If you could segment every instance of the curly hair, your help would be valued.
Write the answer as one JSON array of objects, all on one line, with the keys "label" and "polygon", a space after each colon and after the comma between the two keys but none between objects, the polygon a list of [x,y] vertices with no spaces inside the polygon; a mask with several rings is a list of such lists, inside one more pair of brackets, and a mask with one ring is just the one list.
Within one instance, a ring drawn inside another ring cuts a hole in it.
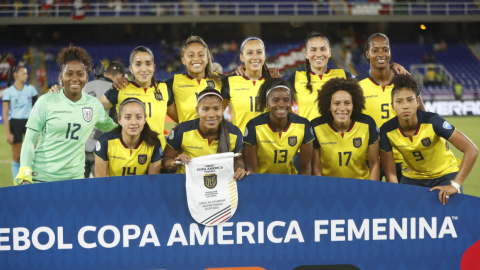
[{"label": "curly hair", "polygon": [[64,48],[59,52],[57,62],[60,67],[60,70],[63,71],[63,70],[68,63],[72,61],[81,61],[85,68],[88,74],[92,72],[92,62],[91,58],[88,54],[85,49],[81,48],[82,47],[73,46],[73,44],[70,44],[68,48]]},{"label": "curly hair", "polygon": [[353,108],[351,118],[354,119],[358,118],[362,113],[365,108],[365,99],[364,95],[363,90],[356,79],[352,78],[345,79],[341,78],[335,78],[330,80],[324,84],[319,92],[318,97],[316,101],[318,104],[318,110],[322,117],[326,117],[329,121],[333,121],[333,116],[330,111],[332,96],[338,91],[345,91],[349,93],[352,97],[352,102]]},{"label": "curly hair", "polygon": [[406,88],[404,89],[409,89],[415,93],[415,97],[419,95],[419,87],[415,80],[409,75],[399,75],[395,76],[391,83],[393,83],[394,86],[391,93],[392,101],[393,103],[393,98],[396,93],[400,90]]},{"label": "curly hair", "polygon": [[370,48],[372,42],[374,38],[380,37],[385,38],[389,45],[390,45],[389,39],[385,34],[381,33],[375,33],[368,37],[366,44],[365,42],[364,55],[364,56],[368,64],[370,64],[370,60],[366,57],[366,52],[368,52]]},{"label": "curly hair", "polygon": [[206,43],[201,37],[197,36],[191,36],[182,43],[180,52],[181,54],[182,59],[183,58],[186,50],[191,44],[196,43],[201,45],[206,51],[208,61],[206,66],[205,69],[205,76],[210,79],[212,79],[215,83],[220,84],[221,84],[221,77],[214,73],[213,60],[214,62],[213,56],[209,49],[207,44]]},{"label": "curly hair", "polygon": [[293,87],[285,80],[278,78],[273,78],[269,79],[266,79],[264,83],[260,86],[256,99],[256,111],[259,112],[263,112],[266,110],[267,104],[267,93],[271,90],[276,88],[279,86],[284,86],[289,88],[292,102],[296,102],[296,93]]},{"label": "curly hair", "polygon": [[[309,41],[312,39],[317,38],[323,38],[326,42],[327,43],[329,48],[330,48],[330,43],[328,39],[324,34],[313,31],[308,34],[306,39],[305,42],[305,51],[307,51]],[[309,59],[306,59],[305,66],[306,74],[307,78],[307,82],[306,87],[310,92],[311,94],[313,91],[313,87],[311,83],[311,65]]]}]

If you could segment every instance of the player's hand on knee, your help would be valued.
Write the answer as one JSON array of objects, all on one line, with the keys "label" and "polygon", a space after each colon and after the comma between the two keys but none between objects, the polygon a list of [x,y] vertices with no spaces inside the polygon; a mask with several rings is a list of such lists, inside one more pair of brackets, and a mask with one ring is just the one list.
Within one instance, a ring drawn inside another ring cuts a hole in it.
[{"label": "player's hand on knee", "polygon": [[436,186],[430,189],[430,191],[439,190],[439,192],[438,197],[440,202],[444,205],[447,203],[448,203],[450,196],[458,192],[456,188],[455,187],[451,185],[446,185],[448,186]]},{"label": "player's hand on knee", "polygon": [[19,172],[15,178],[14,180],[14,184],[15,186],[29,184],[33,184],[32,177],[32,170],[31,168],[26,166],[23,166],[19,168]]},{"label": "player's hand on knee", "polygon": [[50,88],[48,92],[54,94],[58,93],[63,88],[57,84],[56,84],[54,85]]},{"label": "player's hand on knee", "polygon": [[130,83],[128,79],[124,77],[120,77],[115,80],[115,81],[112,85],[112,89],[124,90],[128,85]]}]

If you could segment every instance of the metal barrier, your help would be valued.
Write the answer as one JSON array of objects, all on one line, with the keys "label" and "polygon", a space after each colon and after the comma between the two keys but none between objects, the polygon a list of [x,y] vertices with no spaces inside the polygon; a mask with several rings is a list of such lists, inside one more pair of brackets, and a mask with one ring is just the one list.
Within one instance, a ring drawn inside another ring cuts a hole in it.
[{"label": "metal barrier", "polygon": [[389,16],[400,15],[480,15],[480,5],[473,3],[460,3],[456,2],[444,3],[437,2],[423,3],[393,3],[389,4],[373,3],[342,2],[322,3],[300,2],[213,2],[195,3],[127,3],[119,5],[100,3],[92,3],[87,5],[71,4],[57,4],[49,6],[38,4],[0,4],[0,17],[40,17],[44,16],[55,17],[66,17],[81,14],[90,17],[114,16],[118,17],[169,16],[173,17],[182,16],[278,16],[287,15],[291,16],[302,15],[369,15]]}]

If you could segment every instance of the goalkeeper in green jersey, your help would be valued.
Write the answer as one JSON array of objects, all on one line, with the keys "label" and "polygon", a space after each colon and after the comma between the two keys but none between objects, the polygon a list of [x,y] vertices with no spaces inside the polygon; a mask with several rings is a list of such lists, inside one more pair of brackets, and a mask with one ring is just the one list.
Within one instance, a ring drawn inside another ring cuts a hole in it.
[{"label": "goalkeeper in green jersey", "polygon": [[63,49],[58,56],[58,62],[61,72],[60,77],[65,88],[57,94],[45,94],[36,103],[27,122],[27,130],[21,152],[21,167],[17,176],[14,181],[15,185],[37,182],[35,183],[84,178],[85,154],[84,150],[85,144],[94,127],[98,128],[107,132],[117,126],[109,116],[98,99],[82,92],[83,88],[88,80],[88,74],[91,70],[91,59],[85,50],[78,47],[71,46],[67,49]]}]

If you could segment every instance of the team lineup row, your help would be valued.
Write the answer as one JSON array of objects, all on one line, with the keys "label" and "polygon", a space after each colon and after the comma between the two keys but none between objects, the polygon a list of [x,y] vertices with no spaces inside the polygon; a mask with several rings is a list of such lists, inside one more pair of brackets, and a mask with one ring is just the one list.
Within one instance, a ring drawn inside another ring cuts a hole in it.
[{"label": "team lineup row", "polygon": [[[428,186],[440,189],[439,198],[445,204],[463,183],[475,161],[478,151],[468,138],[437,115],[425,112],[417,84],[407,75],[396,75],[392,68],[404,68],[390,64],[390,46],[387,36],[375,33],[367,41],[366,56],[370,61],[370,70],[354,79],[352,75],[340,69],[327,69],[327,63],[331,53],[328,40],[324,35],[313,32],[306,38],[306,71],[298,71],[284,80],[265,66],[265,45],[259,38],[250,37],[243,42],[240,49],[240,60],[245,63],[244,75],[222,76],[213,72],[211,55],[206,44],[199,37],[191,37],[182,45],[182,61],[187,71],[163,82],[158,81],[152,76],[155,68],[153,54],[148,48],[138,47],[131,52],[129,69],[135,77],[132,82],[120,77],[114,83],[115,89],[108,90],[99,100],[82,93],[91,67],[87,53],[81,48],[71,47],[60,52],[59,61],[64,90],[57,94],[48,94],[37,101],[28,120],[25,141],[22,147],[20,171],[16,179],[17,183],[27,180],[46,181],[83,178],[84,146],[94,126],[106,131],[112,130],[116,125],[105,111],[115,106],[119,114],[119,126],[101,137],[95,148],[96,176],[159,173],[161,168],[171,171],[175,169],[177,160],[187,164],[191,158],[226,151],[243,152],[243,157],[235,160],[235,178],[239,179],[250,172],[291,174],[297,172],[293,164],[295,154],[299,152],[301,174],[380,180],[380,159],[388,181]],[[179,125],[171,131],[166,141],[162,133],[167,113]],[[450,142],[465,154],[459,169],[446,141]],[[233,114],[233,124],[227,123],[222,116],[224,109],[230,103]],[[294,101],[298,106],[298,116],[290,110]],[[378,126],[381,126],[380,141]],[[163,149],[164,159],[161,163]]]}]

